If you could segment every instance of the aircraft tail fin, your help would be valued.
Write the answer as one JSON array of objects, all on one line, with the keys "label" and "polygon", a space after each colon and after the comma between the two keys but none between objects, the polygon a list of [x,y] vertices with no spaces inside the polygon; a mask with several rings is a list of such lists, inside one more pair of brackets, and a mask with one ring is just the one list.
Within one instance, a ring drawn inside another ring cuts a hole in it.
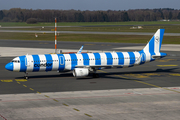
[{"label": "aircraft tail fin", "polygon": [[160,51],[163,38],[164,32],[166,30],[162,29],[158,29],[149,42],[144,48],[143,50],[146,54],[146,52],[155,53],[159,53]]}]

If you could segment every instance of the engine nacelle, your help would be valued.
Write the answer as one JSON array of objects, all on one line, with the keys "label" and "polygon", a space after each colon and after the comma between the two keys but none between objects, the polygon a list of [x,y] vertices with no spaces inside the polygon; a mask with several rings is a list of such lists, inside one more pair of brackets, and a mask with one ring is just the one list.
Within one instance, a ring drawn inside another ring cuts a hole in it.
[{"label": "engine nacelle", "polygon": [[73,76],[76,77],[81,77],[88,76],[89,72],[88,68],[75,68],[73,71]]}]

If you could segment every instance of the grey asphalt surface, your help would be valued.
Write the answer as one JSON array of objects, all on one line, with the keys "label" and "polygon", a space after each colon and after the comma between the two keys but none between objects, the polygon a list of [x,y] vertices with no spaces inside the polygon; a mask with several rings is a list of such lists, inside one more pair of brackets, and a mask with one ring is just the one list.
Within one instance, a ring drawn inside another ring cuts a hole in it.
[{"label": "grey asphalt surface", "polygon": [[[107,69],[102,71],[104,72],[98,71],[99,75],[99,78],[92,78],[92,76],[90,76],[83,78],[75,79],[77,78],[73,77],[72,72],[58,74],[56,71],[52,72],[30,72],[29,74],[29,78],[25,83],[35,89],[36,89],[41,92],[51,92],[74,91],[97,90],[121,89],[144,88],[153,88],[155,87],[133,81],[134,79],[149,83],[155,85],[162,87],[171,87],[180,86],[180,81],[179,83],[180,77],[180,61],[180,57],[172,57],[170,56],[166,58],[165,57],[163,62],[159,61],[157,61],[149,63],[143,65],[130,68],[118,69]],[[0,94],[9,94],[28,93],[32,93],[33,91],[27,89],[17,84],[16,79],[23,79],[24,73],[7,71],[4,67],[5,67],[6,63],[7,63],[13,59],[11,58],[7,58],[1,57],[0,60],[0,84]],[[178,65],[176,66],[160,67],[156,65]],[[3,82],[3,80],[12,80],[12,82]],[[122,77],[126,77],[130,79],[125,79]],[[116,76],[116,75],[120,75],[121,77]]]},{"label": "grey asphalt surface", "polygon": [[[24,73],[14,72],[8,71],[4,68],[7,63],[11,61],[12,57],[0,57],[0,120],[51,120],[49,119],[56,120],[120,120],[118,119],[127,120],[176,120],[180,119],[179,113],[180,111],[180,104],[179,100],[180,94],[180,59],[179,52],[167,51],[168,56],[162,59],[136,67],[120,69],[109,69],[98,71],[99,78],[93,78],[90,76],[78,79],[74,78],[71,72],[58,74],[56,71],[52,72],[39,72],[29,73],[29,78],[27,81],[23,79]],[[83,49],[98,50],[100,49],[105,50],[115,50],[112,48],[138,45],[137,44],[95,43],[67,42],[63,42],[58,47],[69,49],[79,49],[80,45],[85,45]],[[28,41],[0,40],[0,46],[5,47],[11,46],[12,47],[49,48],[53,48],[55,42],[39,41]]]},{"label": "grey asphalt surface", "polygon": [[[132,78],[137,75],[142,74],[148,77],[138,77],[135,79],[139,80],[146,81],[158,86],[165,87],[180,86],[180,82],[178,81],[179,77],[178,75],[173,76],[173,74],[180,73],[180,59],[179,52],[165,52],[169,55],[161,61],[157,61],[149,63],[139,66],[130,68],[118,69],[105,69],[106,73],[98,71],[100,78],[92,78],[91,76],[79,79],[74,78],[71,72],[67,73],[62,73],[60,74],[55,71],[53,72],[45,72],[29,73],[29,79],[26,83],[34,88],[38,89],[42,92],[54,92],[69,91],[94,90],[115,89],[141,88],[153,87],[143,84],[137,83],[131,80],[127,80],[120,77],[116,77],[116,75],[120,75],[125,76]],[[18,86],[14,79],[23,79],[24,73],[14,72],[8,71],[4,68],[7,63],[12,60],[12,57],[0,57],[0,80],[13,80],[13,82],[7,83],[3,82],[0,85],[0,94],[7,94],[28,93],[33,91],[25,90],[22,86]],[[105,50],[112,50],[117,47],[124,46],[122,47],[129,46],[138,46],[141,44],[113,43],[105,43],[73,42],[60,42],[62,43],[57,45],[61,48],[72,49],[79,49],[80,45],[85,45],[83,49],[98,50],[100,49]],[[51,45],[54,46],[54,42],[44,41],[49,44],[38,44],[43,42],[41,41],[31,41],[9,40],[0,40],[0,46],[22,47],[47,48],[52,48]],[[177,66],[160,67],[156,65],[167,65],[175,65]]]},{"label": "grey asphalt surface", "polygon": [[[58,41],[57,44],[57,48],[60,49],[72,49],[79,50],[82,45],[84,45],[84,48],[82,49],[87,50],[85,49],[90,50],[112,50],[113,52],[113,48],[123,47],[138,46],[143,46],[146,44],[141,44],[137,43],[139,44],[127,43],[108,43],[92,42],[70,42],[62,41]],[[50,48],[50,49],[54,48],[54,41],[36,41],[32,40],[34,41],[26,40],[0,40],[0,47],[14,47],[37,48],[48,48],[46,49]]]}]

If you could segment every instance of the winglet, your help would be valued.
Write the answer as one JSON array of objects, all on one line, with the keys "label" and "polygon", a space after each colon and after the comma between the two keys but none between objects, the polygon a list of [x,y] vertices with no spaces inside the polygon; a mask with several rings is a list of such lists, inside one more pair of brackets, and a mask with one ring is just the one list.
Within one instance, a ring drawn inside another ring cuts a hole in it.
[{"label": "winglet", "polygon": [[81,54],[83,47],[82,45],[81,47],[77,53],[77,54]]}]

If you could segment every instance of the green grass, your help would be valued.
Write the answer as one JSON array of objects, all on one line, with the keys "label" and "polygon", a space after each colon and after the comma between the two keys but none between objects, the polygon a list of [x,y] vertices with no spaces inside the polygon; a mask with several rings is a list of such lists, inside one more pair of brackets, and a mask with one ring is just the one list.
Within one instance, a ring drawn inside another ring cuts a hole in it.
[{"label": "green grass", "polygon": [[[58,31],[88,31],[107,32],[150,32],[155,33],[157,29],[161,28],[165,28],[165,33],[180,33],[180,22],[176,21],[172,22],[171,21],[169,22],[67,22],[60,22],[59,21],[58,26],[65,26],[63,27],[58,28]],[[73,41],[94,42],[109,42],[128,43],[147,43],[152,36],[134,35],[100,35],[80,34],[59,34],[61,35],[57,36],[58,41]],[[0,35],[0,39],[4,39],[25,40],[43,40],[54,41],[54,34],[38,34],[39,36],[40,37],[36,38],[34,33],[5,33],[1,32]],[[0,22],[1,27],[6,26],[40,26],[37,28],[27,28],[29,29],[23,28],[18,28],[13,29],[13,28],[8,29],[4,28],[0,28],[0,30],[29,30],[46,31],[50,31],[55,28],[53,27],[45,27],[43,30],[41,26],[54,26],[54,23],[44,23],[32,24],[28,24],[21,22]],[[180,44],[180,36],[164,36],[163,44]],[[142,25],[143,28],[144,29],[129,29],[134,25]],[[94,27],[91,25],[133,25],[131,26],[98,26]],[[89,27],[64,27],[66,26],[91,26]],[[165,24],[177,24],[175,25],[163,25]],[[144,25],[152,25],[150,26],[143,26]]]},{"label": "green grass", "polygon": [[[106,42],[129,43],[147,43],[147,41],[149,41],[152,36],[136,35],[99,35],[81,34],[60,34],[57,38],[58,41],[74,41],[91,42]],[[40,41],[45,40],[50,41],[54,41],[54,34],[38,34],[38,36],[36,39],[35,34],[31,33],[0,33],[0,39],[25,40],[33,40]],[[180,44],[180,36],[164,36],[163,44]]]},{"label": "green grass", "polygon": [[[180,21],[158,21],[144,22],[140,22],[132,21],[130,22],[59,22],[57,23],[59,27],[60,26],[90,26],[94,25],[92,26],[97,25],[150,25],[165,24],[179,24],[180,26]],[[43,22],[35,24],[28,24],[24,22],[0,22],[0,25],[3,26],[54,26],[54,22]]]}]

